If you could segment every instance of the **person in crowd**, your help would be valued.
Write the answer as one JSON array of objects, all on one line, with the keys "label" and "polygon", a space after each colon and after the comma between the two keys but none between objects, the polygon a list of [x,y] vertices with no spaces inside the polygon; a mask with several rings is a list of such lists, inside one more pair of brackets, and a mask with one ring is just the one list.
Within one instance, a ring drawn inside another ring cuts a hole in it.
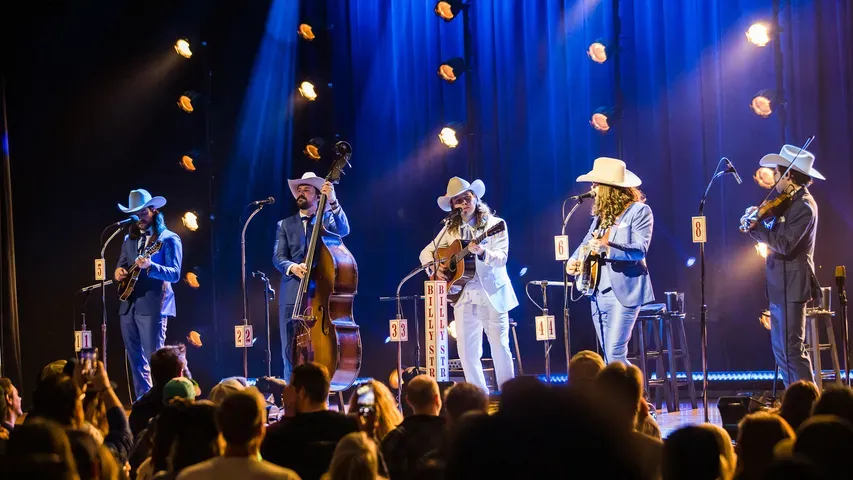
[{"label": "person in crowd", "polygon": [[377,442],[381,442],[384,437],[402,423],[403,417],[399,410],[394,396],[388,388],[381,382],[370,378],[366,383],[373,392],[375,403],[373,411],[366,414],[359,412],[358,393],[353,394],[349,403],[349,413],[357,419],[361,429]]},{"label": "person in crowd", "polygon": [[13,384],[10,379],[5,377],[0,379],[0,409],[0,424],[6,431],[10,432],[14,430],[17,420],[23,416],[22,405],[22,400],[17,388]]},{"label": "person in crowd", "polygon": [[160,413],[164,407],[163,394],[163,388],[172,378],[181,377],[187,365],[185,346],[181,345],[169,345],[155,351],[151,356],[150,361],[151,376],[153,384],[152,388],[133,403],[129,419],[131,430],[135,436],[148,426],[150,420]]},{"label": "person in crowd", "polygon": [[363,432],[357,432],[346,435],[338,442],[333,455],[328,472],[322,476],[322,480],[372,480],[381,479],[378,473],[379,459],[376,443]]},{"label": "person in crowd", "polygon": [[811,412],[820,395],[820,394],[815,384],[806,380],[798,380],[790,385],[785,391],[783,396],[781,405],[777,413],[787,421],[792,430],[796,431],[803,422],[811,416]]},{"label": "person in crowd", "polygon": [[853,424],[853,389],[845,386],[834,386],[824,391],[814,405],[812,415],[835,415]]},{"label": "person in crowd", "polygon": [[748,415],[742,419],[739,425],[736,450],[737,460],[735,478],[739,480],[760,480],[763,476],[765,471],[774,460],[774,449],[779,442],[790,439],[795,439],[794,431],[782,417],[768,412],[757,412]]}]

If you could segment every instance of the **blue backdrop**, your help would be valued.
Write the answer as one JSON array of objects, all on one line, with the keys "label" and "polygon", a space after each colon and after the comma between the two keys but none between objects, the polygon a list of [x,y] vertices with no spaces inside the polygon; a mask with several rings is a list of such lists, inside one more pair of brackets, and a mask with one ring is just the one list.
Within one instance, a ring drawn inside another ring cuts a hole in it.
[{"label": "blue backdrop", "polygon": [[[377,299],[394,293],[397,281],[416,265],[418,252],[433,236],[443,215],[434,202],[452,175],[482,179],[488,187],[484,198],[508,223],[511,242],[508,269],[520,299],[528,280],[560,278],[560,264],[553,260],[553,237],[560,229],[560,204],[566,196],[585,190],[573,180],[590,169],[596,156],[621,156],[641,179],[656,221],[649,263],[657,297],[670,290],[686,291],[694,362],[698,369],[699,264],[688,261],[698,256],[698,247],[690,241],[690,219],[721,156],[729,157],[746,180],[742,186],[725,176],[711,190],[708,206],[707,291],[710,313],[710,363],[712,369],[771,369],[769,334],[756,321],[765,306],[763,263],[750,240],[736,229],[744,208],[760,201],[766,193],[749,180],[763,154],[777,152],[783,143],[777,115],[762,120],[747,107],[757,90],[775,87],[773,43],[761,48],[748,43],[744,33],[754,21],[771,21],[772,0],[671,1],[476,1],[470,8],[472,67],[469,93],[464,78],[448,85],[435,74],[440,61],[463,54],[463,21],[443,22],[433,13],[433,0],[327,0],[330,30],[339,133],[354,146],[353,169],[338,188],[353,229],[346,242],[359,261],[360,279],[355,318],[362,325],[366,374],[385,376],[394,365],[394,348],[383,343],[394,307]],[[816,167],[830,175],[812,188],[822,211],[816,257],[821,283],[832,285],[832,266],[853,260],[842,239],[851,236],[851,114],[851,7],[844,1],[784,1],[781,9],[783,69],[790,121],[784,141],[798,145],[815,133]],[[588,44],[598,38],[613,39],[615,7],[621,24],[619,65],[624,111],[610,134],[603,135],[590,128],[589,117],[594,108],[615,104],[615,60],[596,65],[585,55]],[[538,312],[528,300],[510,314],[518,321],[521,346],[527,370],[542,371],[541,350],[533,338],[532,317]],[[596,348],[586,300],[571,305],[573,350]],[[448,149],[437,141],[441,126],[456,121],[475,123],[457,149]],[[573,247],[585,232],[588,210],[584,206],[567,227]],[[269,124],[277,140],[287,136],[287,121]],[[408,293],[420,292],[422,276],[403,289]],[[283,32],[295,31],[298,20],[290,15]],[[559,312],[560,294],[551,293],[551,308]],[[554,368],[563,368],[561,355],[554,356]],[[466,155],[469,141],[474,149],[472,163]]]}]

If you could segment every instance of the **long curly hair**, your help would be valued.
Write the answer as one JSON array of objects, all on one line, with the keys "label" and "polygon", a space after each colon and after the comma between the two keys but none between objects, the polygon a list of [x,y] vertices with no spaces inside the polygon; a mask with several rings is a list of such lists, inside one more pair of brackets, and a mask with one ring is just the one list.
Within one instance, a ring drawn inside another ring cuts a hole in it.
[{"label": "long curly hair", "polygon": [[608,228],[615,224],[616,219],[633,203],[637,202],[644,203],[646,199],[645,195],[638,188],[630,187],[621,187],[599,184],[592,210],[592,215],[600,217],[600,228]]},{"label": "long curly hair", "polygon": [[[493,212],[487,203],[481,201],[475,196],[477,204],[474,216],[475,220],[474,228],[479,229],[484,228],[488,222],[489,216],[493,214]],[[455,215],[448,224],[448,231],[454,233],[458,233],[463,220],[462,219],[461,215]]]},{"label": "long curly hair", "polygon": [[[374,379],[367,380],[373,387],[375,398],[376,418],[377,422],[374,434],[378,440],[382,440],[387,433],[394,429],[403,421],[403,417],[399,410],[394,396],[390,390],[381,382]],[[358,412],[358,396],[355,392],[350,399],[349,412]]]}]

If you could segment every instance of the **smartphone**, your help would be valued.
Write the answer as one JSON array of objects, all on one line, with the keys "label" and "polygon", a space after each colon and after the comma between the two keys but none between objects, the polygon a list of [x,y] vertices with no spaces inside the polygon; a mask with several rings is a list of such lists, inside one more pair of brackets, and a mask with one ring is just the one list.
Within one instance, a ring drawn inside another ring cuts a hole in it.
[{"label": "smartphone", "polygon": [[373,387],[369,382],[359,386],[356,392],[357,394],[358,411],[360,415],[366,416],[375,413],[375,393]]},{"label": "smartphone", "polygon": [[[97,347],[92,348],[82,349],[80,352],[80,362],[84,364],[84,368],[86,368],[85,374],[87,381],[91,381],[94,376],[97,363],[98,359],[98,351]],[[85,367],[88,362],[88,368]]]}]

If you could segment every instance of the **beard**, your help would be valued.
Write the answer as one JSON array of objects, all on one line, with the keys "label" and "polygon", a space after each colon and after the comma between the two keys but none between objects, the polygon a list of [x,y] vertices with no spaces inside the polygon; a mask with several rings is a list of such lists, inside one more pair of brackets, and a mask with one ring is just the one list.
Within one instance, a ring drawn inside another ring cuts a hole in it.
[{"label": "beard", "polygon": [[298,208],[303,210],[309,208],[309,204],[307,200],[304,196],[301,196],[297,198],[296,203]]}]

